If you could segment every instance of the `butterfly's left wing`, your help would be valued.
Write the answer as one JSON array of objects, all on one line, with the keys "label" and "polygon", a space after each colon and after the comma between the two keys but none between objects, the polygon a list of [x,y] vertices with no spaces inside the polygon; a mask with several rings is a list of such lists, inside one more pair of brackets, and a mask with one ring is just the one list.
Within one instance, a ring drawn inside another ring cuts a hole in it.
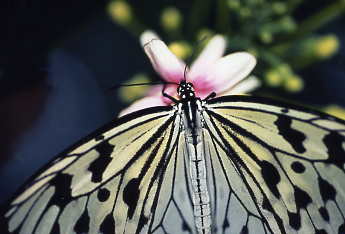
[{"label": "butterfly's left wing", "polygon": [[216,227],[220,233],[238,233],[242,232],[261,233],[345,233],[345,122],[327,115],[297,107],[267,100],[248,96],[227,96],[213,99],[206,104],[204,113],[206,136],[205,146],[210,152],[211,162],[209,168],[214,178],[213,189],[217,194],[212,196],[218,199],[214,208],[215,222]]},{"label": "butterfly's left wing", "polygon": [[191,201],[187,194],[186,168],[183,156],[177,159],[177,155],[183,155],[185,151],[183,138],[180,131],[180,117],[172,107],[158,107],[144,110],[125,116],[88,137],[61,154],[46,167],[33,177],[27,185],[11,202],[4,215],[5,219],[2,233],[6,232],[13,233],[141,233],[164,233],[168,227],[180,233],[184,231],[188,232],[194,227]]}]

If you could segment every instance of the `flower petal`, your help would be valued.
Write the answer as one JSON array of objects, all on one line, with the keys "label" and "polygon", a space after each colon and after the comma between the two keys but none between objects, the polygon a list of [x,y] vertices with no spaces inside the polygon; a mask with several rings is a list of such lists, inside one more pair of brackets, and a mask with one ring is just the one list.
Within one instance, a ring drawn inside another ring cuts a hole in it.
[{"label": "flower petal", "polygon": [[160,94],[160,96],[156,95],[158,96],[151,96],[145,97],[136,101],[133,103],[127,108],[123,110],[119,113],[119,117],[136,111],[150,107],[159,106],[164,106],[168,105],[166,103],[165,104]]},{"label": "flower petal", "polygon": [[206,89],[211,90],[217,93],[220,93],[227,90],[235,85],[245,78],[251,71],[255,67],[256,61],[255,57],[249,53],[243,52],[237,52],[218,59],[209,71],[203,76],[194,81],[194,84],[197,89],[206,90]]},{"label": "flower petal", "polygon": [[230,89],[226,91],[221,93],[222,97],[224,95],[231,95],[246,94],[258,88],[261,84],[260,80],[255,76],[252,75],[237,84]]},{"label": "flower petal", "polygon": [[164,93],[175,98],[175,99],[179,99],[178,95],[177,94],[177,89],[178,85],[170,84],[169,84],[165,86],[165,90],[163,85],[158,85],[155,87],[151,88],[149,92],[148,93],[149,96],[160,96],[163,101],[166,104],[164,105],[168,105],[172,104],[172,100],[163,96],[164,95],[162,93],[164,88]]},{"label": "flower petal", "polygon": [[149,31],[145,31],[141,36],[141,42],[145,51],[149,58],[153,66],[157,73],[159,73],[162,78],[169,82],[173,82],[178,83],[184,78],[184,74],[185,64],[174,55],[168,48],[165,43],[158,38],[153,32]]},{"label": "flower petal", "polygon": [[220,35],[216,35],[211,39],[203,50],[192,65],[190,70],[188,73],[188,80],[191,81],[195,80],[195,78],[205,73],[213,63],[219,59],[224,54],[226,47],[226,38]]},{"label": "flower petal", "polygon": [[143,32],[140,36],[140,42],[142,46],[143,47],[152,40],[161,40],[159,36],[154,32],[150,30],[147,30]]}]

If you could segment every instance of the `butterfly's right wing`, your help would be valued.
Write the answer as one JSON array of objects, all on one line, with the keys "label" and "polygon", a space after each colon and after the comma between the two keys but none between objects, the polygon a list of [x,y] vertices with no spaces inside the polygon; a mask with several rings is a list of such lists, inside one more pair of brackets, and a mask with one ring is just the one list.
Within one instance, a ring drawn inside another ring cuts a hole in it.
[{"label": "butterfly's right wing", "polygon": [[[6,230],[10,233],[141,233],[151,232],[163,233],[170,228],[188,232],[193,225],[191,202],[187,194],[184,160],[176,157],[183,152],[183,138],[180,131],[180,117],[172,107],[158,107],[144,110],[123,117],[67,150],[35,176],[10,203],[4,215]],[[176,170],[177,167],[184,168],[183,170]]]},{"label": "butterfly's right wing", "polygon": [[205,125],[205,146],[210,156],[209,170],[215,179],[209,184],[215,195],[211,196],[216,198],[213,214],[215,218],[214,226],[218,228],[219,233],[344,233],[345,195],[344,191],[345,163],[345,122],[328,115],[307,109],[262,98],[247,96],[226,96],[214,99],[207,103],[204,113]]}]

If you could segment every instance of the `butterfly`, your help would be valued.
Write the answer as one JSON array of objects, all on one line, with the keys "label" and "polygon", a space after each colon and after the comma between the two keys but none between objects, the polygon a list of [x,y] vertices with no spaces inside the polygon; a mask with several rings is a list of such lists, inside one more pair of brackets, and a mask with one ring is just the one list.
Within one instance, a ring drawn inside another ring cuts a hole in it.
[{"label": "butterfly", "polygon": [[192,83],[181,81],[178,87],[179,100],[167,95],[175,104],[171,106],[158,106],[140,110],[117,119],[64,151],[33,177],[10,202],[3,215],[2,225],[7,233],[345,233],[345,121],[322,113],[264,98],[241,95],[215,97],[214,93],[203,99],[196,97]]}]

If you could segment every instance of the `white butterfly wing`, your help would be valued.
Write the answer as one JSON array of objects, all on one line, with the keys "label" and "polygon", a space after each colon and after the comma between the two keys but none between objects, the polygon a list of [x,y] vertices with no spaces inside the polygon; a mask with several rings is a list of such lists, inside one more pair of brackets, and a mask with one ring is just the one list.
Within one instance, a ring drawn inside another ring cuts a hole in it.
[{"label": "white butterfly wing", "polygon": [[[173,191],[185,191],[180,195],[187,199],[185,187],[185,174],[176,173],[176,166],[183,168],[183,161],[177,161],[176,157],[181,149],[177,147],[179,139],[179,122],[172,108],[154,108],[119,120],[112,126],[108,126],[98,134],[94,135],[61,155],[31,181],[27,186],[11,203],[5,215],[9,233],[133,233],[146,233],[149,228],[159,228],[159,221],[164,223],[162,211],[166,210],[173,217],[180,215],[176,209],[184,204],[169,201],[173,192],[172,183],[177,184]],[[182,184],[174,182],[183,178]],[[155,209],[156,205],[160,209]],[[187,226],[192,226],[191,222]]]},{"label": "white butterfly wing", "polygon": [[[205,109],[202,113],[204,126],[202,131],[203,151],[206,162],[208,186],[211,204],[212,233],[344,233],[345,193],[344,170],[345,126],[344,122],[319,113],[307,112],[300,109],[245,96],[233,96],[214,99],[205,104]],[[181,117],[174,108],[160,107],[144,110],[125,117],[106,127],[62,154],[45,169],[39,173],[11,203],[5,215],[7,226],[10,233],[196,233],[191,193],[189,161]]]},{"label": "white butterfly wing", "polygon": [[[277,233],[343,233],[345,229],[345,173],[344,169],[345,161],[345,122],[326,115],[294,109],[278,104],[278,106],[268,105],[267,100],[254,98],[246,96],[231,96],[212,100],[207,106],[207,110],[204,114],[206,121],[207,128],[211,134],[214,150],[218,154],[212,155],[212,159],[221,165],[223,173],[216,169],[215,187],[220,180],[227,181],[230,191],[227,196],[231,203],[231,199],[235,197],[234,203],[241,203],[238,210],[235,205],[231,205],[226,210],[226,216],[216,215],[217,219],[221,222],[224,216],[227,229],[222,229],[227,233],[239,233],[230,229],[243,223],[243,228],[248,229],[249,233],[259,233],[260,228],[265,234],[268,230]],[[215,155],[219,155],[219,161],[214,160]],[[232,215],[233,209],[238,211]],[[220,186],[227,185],[223,182]],[[217,207],[222,207],[223,202]]]}]

